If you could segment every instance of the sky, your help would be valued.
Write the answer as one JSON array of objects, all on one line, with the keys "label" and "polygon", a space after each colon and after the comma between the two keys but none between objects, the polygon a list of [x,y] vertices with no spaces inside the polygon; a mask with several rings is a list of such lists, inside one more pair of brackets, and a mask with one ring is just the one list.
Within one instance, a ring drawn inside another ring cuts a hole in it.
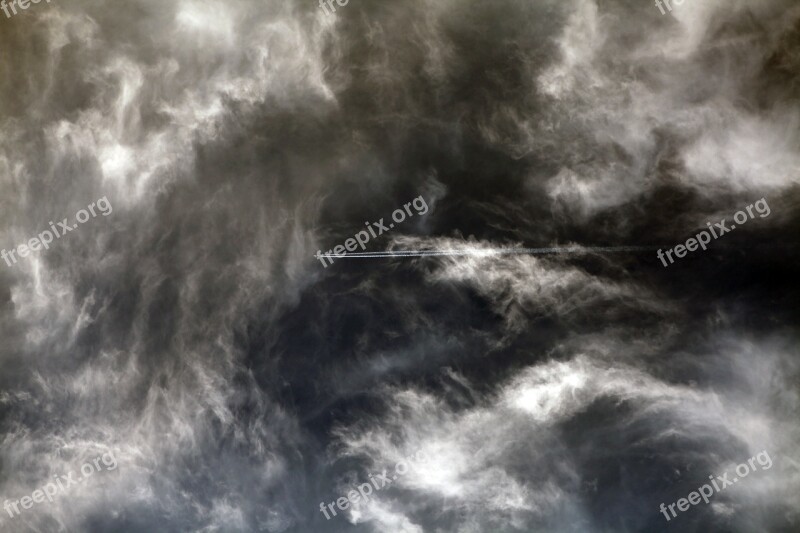
[{"label": "sky", "polygon": [[691,0],[657,3],[641,0],[357,0],[320,5],[317,0],[51,0],[12,7],[0,3],[0,512],[0,532],[77,532],[474,533],[795,532],[800,530],[800,284],[800,4],[795,0]]}]

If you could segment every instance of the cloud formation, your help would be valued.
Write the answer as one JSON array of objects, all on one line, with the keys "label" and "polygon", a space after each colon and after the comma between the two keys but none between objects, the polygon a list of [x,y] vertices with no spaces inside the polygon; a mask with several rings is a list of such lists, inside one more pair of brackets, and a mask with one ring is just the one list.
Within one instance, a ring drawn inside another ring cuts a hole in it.
[{"label": "cloud formation", "polygon": [[[104,196],[115,210],[27,261],[0,270],[0,495],[14,501],[101,454],[112,453],[119,466],[16,518],[0,514],[0,531],[335,531],[667,531],[657,505],[675,500],[735,462],[767,448],[776,466],[680,516],[685,531],[789,531],[796,527],[800,477],[796,244],[799,164],[800,8],[789,0],[689,1],[667,16],[647,2],[579,0],[401,0],[355,0],[327,16],[313,0],[132,0],[122,3],[76,0],[44,4],[0,24],[0,244],[7,249]],[[665,271],[652,252],[350,259],[324,270],[313,257],[421,194],[429,210],[369,244],[371,250],[493,249],[510,247],[671,245],[759,198],[768,198],[772,214]],[[325,521],[317,503],[419,449],[431,460],[364,504]]]}]

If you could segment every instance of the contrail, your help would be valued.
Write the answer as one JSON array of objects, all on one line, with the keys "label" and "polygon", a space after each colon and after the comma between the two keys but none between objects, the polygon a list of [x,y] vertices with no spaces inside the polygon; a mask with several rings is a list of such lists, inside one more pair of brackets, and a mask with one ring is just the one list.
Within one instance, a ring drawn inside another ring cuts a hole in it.
[{"label": "contrail", "polygon": [[621,246],[599,247],[586,247],[574,246],[572,247],[525,248],[475,249],[427,250],[409,250],[362,252],[351,252],[339,257],[334,254],[320,254],[321,257],[338,259],[347,258],[375,258],[408,257],[455,256],[517,255],[531,255],[573,253],[614,253],[648,251],[655,251],[659,247],[647,246]]}]

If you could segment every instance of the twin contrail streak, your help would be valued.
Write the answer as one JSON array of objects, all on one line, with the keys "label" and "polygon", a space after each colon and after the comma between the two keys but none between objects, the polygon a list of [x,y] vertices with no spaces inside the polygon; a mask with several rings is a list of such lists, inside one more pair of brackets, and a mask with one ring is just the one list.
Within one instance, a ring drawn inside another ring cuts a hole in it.
[{"label": "twin contrail streak", "polygon": [[657,247],[647,246],[616,246],[614,247],[565,247],[531,248],[478,249],[426,250],[408,250],[365,252],[351,252],[339,257],[334,254],[321,254],[321,257],[340,259],[345,258],[376,258],[409,257],[456,256],[520,255],[534,255],[576,253],[614,253],[648,251],[655,251]]}]

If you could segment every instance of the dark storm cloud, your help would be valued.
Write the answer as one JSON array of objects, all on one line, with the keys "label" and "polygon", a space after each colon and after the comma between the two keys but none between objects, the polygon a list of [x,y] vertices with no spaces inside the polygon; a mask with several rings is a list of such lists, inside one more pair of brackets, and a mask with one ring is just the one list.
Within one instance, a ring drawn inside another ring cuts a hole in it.
[{"label": "dark storm cloud", "polygon": [[[16,517],[0,514],[3,531],[379,531],[383,532],[464,531],[789,531],[798,521],[796,271],[798,151],[798,8],[788,1],[691,1],[664,16],[649,2],[540,1],[352,0],[329,16],[311,1],[139,0],[121,3],[63,0],[0,22],[0,235],[7,250],[104,195],[115,208],[33,258],[1,271],[0,487],[4,499],[17,499],[109,450],[120,466]],[[502,257],[479,251],[514,246],[671,245],[764,196],[773,213],[666,272],[651,252]],[[478,249],[467,257],[344,259],[326,270],[313,257],[422,194],[430,210],[370,243],[370,250]],[[668,525],[657,506],[684,496],[705,479],[766,448],[776,465]],[[326,521],[318,508],[367,476],[419,450],[432,460],[365,504]]]}]

